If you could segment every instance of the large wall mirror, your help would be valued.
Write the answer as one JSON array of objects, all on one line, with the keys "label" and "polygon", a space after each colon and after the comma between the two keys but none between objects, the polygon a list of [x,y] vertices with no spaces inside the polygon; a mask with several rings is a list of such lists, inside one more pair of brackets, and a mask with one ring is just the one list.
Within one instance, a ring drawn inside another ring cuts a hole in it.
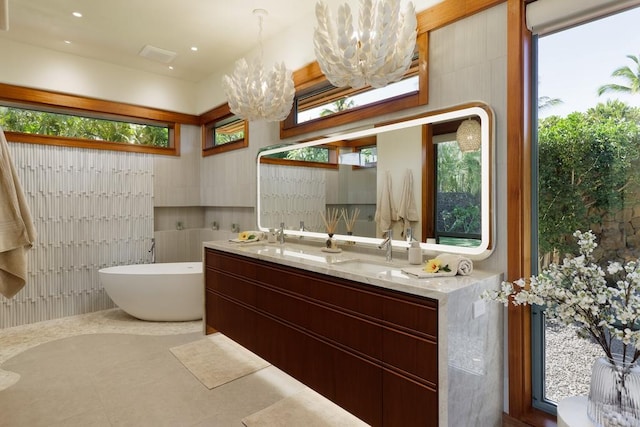
[{"label": "large wall mirror", "polygon": [[[492,156],[494,141],[494,114],[487,104],[475,103],[427,113],[417,117],[301,143],[269,147],[257,156],[257,221],[259,229],[265,231],[284,223],[287,235],[323,239],[327,237],[325,222],[333,214],[340,216],[334,236],[338,241],[376,245],[381,242],[386,230],[393,229],[393,246],[408,247],[410,239],[419,240],[423,249],[438,252],[459,253],[478,260],[488,257],[493,249],[494,236],[493,195],[494,160]],[[470,142],[476,146],[466,146]]]}]

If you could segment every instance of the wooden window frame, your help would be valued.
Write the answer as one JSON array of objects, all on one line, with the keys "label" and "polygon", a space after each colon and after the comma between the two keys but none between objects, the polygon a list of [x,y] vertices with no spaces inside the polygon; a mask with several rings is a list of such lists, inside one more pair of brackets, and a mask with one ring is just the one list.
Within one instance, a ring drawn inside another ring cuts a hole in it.
[{"label": "wooden window frame", "polygon": [[[320,146],[328,149],[328,162],[320,162],[296,160],[266,157],[264,156],[260,157],[260,164],[269,164],[285,166],[292,166],[316,168],[331,169],[339,169],[338,160],[337,147],[335,144],[330,146]],[[295,149],[295,145],[293,145],[289,148]]]},{"label": "wooden window frame", "polygon": [[249,143],[249,129],[248,122],[244,119],[244,138],[240,140],[216,146],[213,142],[213,136],[216,123],[227,118],[234,116],[229,107],[227,102],[205,113],[200,116],[200,121],[202,132],[202,156],[204,157],[223,153],[248,147]]},{"label": "wooden window frame", "polygon": [[[419,79],[419,90],[388,99],[353,108],[323,117],[295,124],[295,101],[291,112],[287,118],[280,122],[280,138],[285,139],[315,131],[327,129],[369,118],[427,104],[428,98],[428,31],[418,34],[416,44],[418,49],[417,72]],[[320,69],[318,62],[316,61],[294,72],[293,77],[296,90],[296,94],[307,92],[315,88],[329,85],[328,81]],[[339,88],[347,96],[354,91],[349,88]]]},{"label": "wooden window frame", "polygon": [[117,142],[99,141],[85,139],[33,134],[5,131],[7,139],[12,142],[78,147],[82,148],[178,156],[180,155],[180,124],[199,124],[198,117],[193,115],[171,112],[164,110],[67,94],[0,83],[0,101],[7,104],[35,109],[109,120],[123,120],[135,123],[166,126],[169,128],[169,148],[155,147]]}]

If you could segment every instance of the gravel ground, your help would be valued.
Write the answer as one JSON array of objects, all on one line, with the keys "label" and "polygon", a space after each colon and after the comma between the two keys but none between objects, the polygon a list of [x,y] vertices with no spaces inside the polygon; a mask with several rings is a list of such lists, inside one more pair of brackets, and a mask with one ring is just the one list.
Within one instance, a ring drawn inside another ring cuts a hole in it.
[{"label": "gravel ground", "polygon": [[548,380],[545,385],[545,394],[548,399],[557,402],[566,397],[580,395],[588,395],[592,367],[595,360],[599,357],[605,356],[603,350],[596,344],[577,336],[575,328],[571,327],[560,327],[547,323],[546,332],[546,359],[545,367]]}]

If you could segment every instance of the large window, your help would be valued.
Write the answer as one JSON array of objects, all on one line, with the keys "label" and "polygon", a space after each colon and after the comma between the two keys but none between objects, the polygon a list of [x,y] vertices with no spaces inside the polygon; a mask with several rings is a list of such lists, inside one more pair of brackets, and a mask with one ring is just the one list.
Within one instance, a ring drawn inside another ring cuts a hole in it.
[{"label": "large window", "polygon": [[[535,262],[532,268],[533,272],[561,259],[568,252],[573,252],[575,245],[571,235],[574,230],[594,230],[599,244],[595,254],[604,266],[609,261],[622,261],[640,256],[640,56],[640,33],[633,31],[640,19],[640,9],[636,8],[572,28],[539,37],[537,41],[537,98],[538,102],[536,179],[534,179],[534,245]],[[539,308],[532,309],[533,386],[534,407],[554,412],[556,403],[567,396],[587,395],[592,363],[602,352],[597,345],[579,337],[572,328],[563,328],[545,319]]]},{"label": "large window", "polygon": [[38,135],[52,136],[148,146],[165,148],[169,148],[169,139],[170,129],[168,125],[149,124],[120,120],[112,120],[83,116],[79,114],[68,114],[39,110],[35,107],[28,108],[0,105],[0,125],[5,131]]},{"label": "large window", "polygon": [[180,124],[199,125],[198,116],[127,104],[0,83],[0,123],[10,141],[14,142],[77,147],[83,148],[169,155],[180,155]]}]

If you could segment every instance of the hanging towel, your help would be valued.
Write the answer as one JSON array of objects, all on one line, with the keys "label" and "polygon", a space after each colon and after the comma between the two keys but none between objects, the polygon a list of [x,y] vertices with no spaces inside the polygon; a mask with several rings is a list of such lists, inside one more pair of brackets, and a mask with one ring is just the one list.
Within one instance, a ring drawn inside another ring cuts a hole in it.
[{"label": "hanging towel", "polygon": [[0,293],[7,298],[12,298],[26,284],[27,268],[27,250],[31,248],[35,240],[36,234],[29,209],[8,150],[8,145],[2,128],[0,128]]},{"label": "hanging towel", "polygon": [[413,175],[411,170],[407,169],[405,174],[400,205],[398,211],[398,216],[405,224],[405,228],[407,227],[409,222],[420,220],[415,200],[413,189]]},{"label": "hanging towel", "polygon": [[382,181],[382,185],[379,191],[378,203],[376,209],[375,216],[374,218],[380,230],[385,231],[391,229],[392,223],[398,220],[397,210],[391,193],[392,189],[391,175],[389,171],[386,171],[384,179]]}]

